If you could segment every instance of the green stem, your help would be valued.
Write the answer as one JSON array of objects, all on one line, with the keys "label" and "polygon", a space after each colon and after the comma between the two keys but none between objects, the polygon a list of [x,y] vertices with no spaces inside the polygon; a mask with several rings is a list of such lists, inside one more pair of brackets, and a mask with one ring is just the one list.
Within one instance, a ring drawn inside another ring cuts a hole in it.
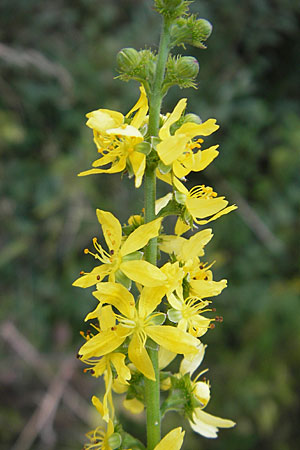
[{"label": "green stem", "polygon": [[[147,345],[148,352],[154,368],[156,381],[149,380],[145,376],[145,395],[147,418],[147,449],[152,450],[160,442],[161,436],[160,390],[160,386],[158,360],[158,345],[148,338]],[[162,86],[169,49],[170,36],[169,35],[169,24],[164,22],[162,33],[161,35],[154,83],[149,102],[149,126],[148,130],[149,136],[158,136],[159,126],[160,112],[162,100]],[[155,216],[156,182],[155,166],[148,158],[145,174],[145,223],[154,220]],[[149,243],[146,249],[145,256],[146,260],[156,266],[157,258],[157,239],[153,238]]]}]

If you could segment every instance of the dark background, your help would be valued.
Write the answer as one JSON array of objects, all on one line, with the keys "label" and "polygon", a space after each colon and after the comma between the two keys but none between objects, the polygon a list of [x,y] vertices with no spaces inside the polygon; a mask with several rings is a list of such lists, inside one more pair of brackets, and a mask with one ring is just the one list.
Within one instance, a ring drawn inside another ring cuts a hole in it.
[{"label": "dark background", "polygon": [[[97,418],[89,405],[91,395],[102,389],[102,384],[83,374],[74,357],[83,340],[79,334],[85,314],[96,304],[88,290],[75,289],[71,285],[81,269],[90,270],[95,262],[81,252],[100,231],[95,214],[96,207],[112,211],[122,222],[142,208],[143,191],[134,189],[132,180],[121,179],[119,174],[78,178],[75,174],[89,167],[96,154],[90,130],[85,126],[85,113],[101,107],[127,112],[138,97],[138,84],[116,81],[115,56],[122,47],[157,48],[161,20],[150,0],[55,0],[49,1],[2,0],[0,7],[0,179],[1,187],[0,210],[1,225],[0,244],[1,296],[0,325],[1,379],[0,434],[1,450],[51,449],[68,450],[81,448],[85,432],[96,424]],[[197,56],[200,66],[198,90],[172,88],[164,103],[164,112],[172,110],[181,95],[188,97],[188,112],[195,112],[205,119],[215,117],[222,128],[206,142],[220,145],[220,155],[211,168],[190,178],[192,184],[207,183],[240,207],[237,211],[212,223],[214,238],[207,248],[206,261],[215,261],[215,279],[228,278],[230,286],[213,302],[225,322],[202,338],[208,346],[203,368],[208,367],[212,388],[212,399],[206,410],[213,414],[237,420],[236,429],[221,431],[218,440],[206,440],[188,430],[183,448],[206,450],[292,450],[300,447],[299,416],[300,365],[299,194],[300,145],[299,44],[300,3],[296,0],[202,0],[192,4],[192,10],[213,23],[214,29],[206,51],[187,47],[182,54]],[[124,423],[143,439],[143,418],[133,418],[122,409]],[[181,417],[172,414],[165,420],[165,430],[184,424]]]}]

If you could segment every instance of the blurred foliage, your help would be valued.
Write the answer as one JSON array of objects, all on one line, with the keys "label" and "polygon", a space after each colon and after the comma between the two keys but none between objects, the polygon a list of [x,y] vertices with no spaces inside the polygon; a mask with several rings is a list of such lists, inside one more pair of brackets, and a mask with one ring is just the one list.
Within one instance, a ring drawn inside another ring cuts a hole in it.
[{"label": "blurred foliage", "polygon": [[[209,183],[233,202],[237,196],[242,199],[239,211],[212,224],[215,236],[207,251],[208,261],[215,260],[216,279],[229,278],[229,288],[214,302],[219,314],[223,314],[226,321],[204,337],[208,347],[204,367],[209,367],[212,386],[212,400],[207,411],[237,420],[238,426],[232,431],[222,431],[217,441],[204,440],[190,431],[185,446],[190,449],[241,450],[288,450],[300,447],[300,437],[297,419],[300,414],[299,398],[300,342],[299,264],[300,150],[299,53],[300,3],[294,0],[202,0],[192,4],[192,10],[213,23],[214,29],[206,51],[186,48],[183,54],[196,56],[200,63],[199,90],[172,88],[164,104],[165,111],[172,109],[181,95],[188,96],[188,110],[205,118],[216,117],[222,128],[211,140],[220,144],[221,152],[214,169],[195,175],[192,183]],[[2,0],[0,7],[0,148],[2,163],[0,168],[1,198],[0,270],[2,283],[0,320],[12,319],[21,331],[43,352],[76,351],[83,318],[93,305],[90,293],[70,287],[81,269],[89,270],[94,262],[81,252],[99,232],[95,212],[95,207],[108,208],[124,222],[142,207],[142,190],[134,190],[131,180],[114,175],[76,178],[79,171],[89,168],[95,154],[91,133],[85,126],[85,113],[100,107],[126,112],[138,96],[137,85],[114,80],[115,55],[123,47],[156,47],[160,30],[159,19],[149,0],[58,0],[39,2],[32,0]],[[28,406],[14,400],[26,389],[38,394],[38,387],[25,376],[6,386],[5,394],[11,402],[10,409],[0,409],[3,427],[0,432],[1,449],[8,449],[28,419]],[[77,424],[67,420],[60,409],[57,427],[59,438],[56,449],[78,449],[72,431]],[[170,415],[164,425],[169,428],[178,423],[175,415]],[[63,339],[58,331],[62,325],[67,329]],[[255,214],[254,220],[249,220],[249,209]],[[1,344],[1,353],[10,354]]]}]

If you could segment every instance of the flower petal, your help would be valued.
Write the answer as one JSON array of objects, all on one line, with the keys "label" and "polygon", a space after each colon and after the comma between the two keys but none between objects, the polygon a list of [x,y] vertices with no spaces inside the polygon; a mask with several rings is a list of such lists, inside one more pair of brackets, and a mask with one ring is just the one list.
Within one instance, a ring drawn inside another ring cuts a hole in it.
[{"label": "flower petal", "polygon": [[179,428],[174,429],[167,434],[155,447],[154,450],[180,450],[182,445],[185,433],[185,431],[182,431],[182,427],[177,427]]},{"label": "flower petal", "polygon": [[123,402],[123,406],[133,414],[140,414],[144,409],[144,404],[135,398],[131,399],[125,399]]},{"label": "flower petal", "polygon": [[77,287],[86,288],[94,285],[98,283],[109,273],[108,266],[107,264],[103,264],[103,265],[95,267],[91,272],[79,277],[78,279],[74,281],[72,285]]},{"label": "flower petal", "polygon": [[122,230],[121,225],[117,218],[110,212],[97,209],[96,211],[98,220],[102,227],[103,232],[105,240],[110,250],[117,252],[120,247],[122,234]]},{"label": "flower petal", "polygon": [[103,417],[104,412],[103,408],[103,404],[101,402],[98,397],[94,396],[92,398],[92,402],[95,407],[102,417]]},{"label": "flower petal", "polygon": [[227,281],[228,280],[224,279],[219,281],[199,280],[191,280],[190,283],[190,295],[198,296],[200,299],[219,295],[222,291],[223,289],[227,287]]},{"label": "flower petal", "polygon": [[87,119],[89,120],[85,123],[88,127],[101,133],[105,133],[107,129],[121,125],[124,121],[124,115],[119,112],[111,110],[105,109],[99,109],[86,114]]},{"label": "flower petal", "polygon": [[162,326],[149,326],[144,329],[147,335],[160,345],[170,351],[175,353],[186,354],[192,353],[197,354],[197,346],[199,343],[198,339],[197,339],[186,332],[172,326],[164,325]]},{"label": "flower petal", "polygon": [[194,423],[190,421],[191,428],[196,432],[208,438],[216,438],[217,436],[218,428],[230,428],[235,426],[235,422],[230,420],[217,417],[207,413],[198,408],[197,407],[193,415],[193,419]]},{"label": "flower petal", "polygon": [[130,234],[122,246],[120,250],[121,257],[134,252],[144,247],[149,241],[151,239],[159,234],[159,230],[161,226],[162,218],[158,218],[148,223],[141,225]]},{"label": "flower petal", "polygon": [[198,124],[191,122],[184,123],[177,131],[176,129],[175,135],[178,134],[184,134],[190,139],[191,139],[197,136],[207,136],[211,134],[219,128],[219,125],[216,124],[216,119],[209,119],[204,122],[200,124]]},{"label": "flower petal", "polygon": [[204,358],[205,350],[207,346],[202,344],[203,343],[199,343],[198,347],[198,351],[197,356],[196,354],[191,362],[189,359],[184,358],[181,363],[180,366],[180,373],[183,375],[187,373],[193,374],[195,370],[199,367],[202,362],[203,358]]},{"label": "flower petal", "polygon": [[220,146],[216,145],[202,151],[198,152],[193,156],[195,156],[194,160],[195,162],[192,170],[196,172],[196,171],[200,171],[205,169],[218,155],[219,153],[216,149]]},{"label": "flower petal", "polygon": [[124,354],[118,353],[113,353],[110,355],[110,359],[116,370],[118,378],[118,382],[119,381],[124,384],[127,384],[127,380],[131,379],[131,374],[130,369],[126,366],[125,361],[126,356]]},{"label": "flower petal", "polygon": [[171,254],[173,253],[178,256],[183,245],[183,244],[188,241],[184,238],[179,236],[171,235],[162,235],[161,234],[160,239],[159,247],[161,251]]},{"label": "flower petal", "polygon": [[106,134],[115,136],[119,136],[136,138],[135,143],[141,142],[144,140],[143,136],[138,129],[131,125],[127,125],[120,126],[122,127],[107,129]]},{"label": "flower petal", "polygon": [[127,112],[126,118],[130,116],[133,112],[137,111],[137,112],[134,117],[131,121],[131,125],[137,128],[140,128],[144,121],[148,110],[148,102],[145,90],[143,86],[140,86],[140,96],[137,102],[128,113]]},{"label": "flower petal", "polygon": [[159,132],[159,136],[161,140],[165,139],[170,136],[170,131],[169,133],[170,126],[178,120],[181,116],[186,107],[187,102],[187,98],[182,98],[177,104],[174,109],[172,113],[169,116],[166,121],[161,128]]},{"label": "flower petal", "polygon": [[79,355],[81,355],[85,358],[98,357],[102,356],[113,351],[121,345],[125,341],[126,336],[119,336],[115,330],[107,330],[99,333],[90,339],[81,347],[79,351]]},{"label": "flower petal", "polygon": [[99,289],[93,292],[93,294],[100,302],[104,303],[108,303],[112,305],[118,309],[125,317],[132,318],[134,314],[135,308],[135,303],[133,295],[121,284],[117,283],[108,282],[104,282],[99,285]]},{"label": "flower petal", "polygon": [[140,337],[137,333],[134,333],[128,348],[128,354],[129,358],[139,371],[146,377],[154,381],[155,381],[155,374],[153,366],[150,358],[144,346]]},{"label": "flower petal", "polygon": [[232,211],[238,208],[237,207],[236,205],[233,205],[226,208],[225,208],[219,212],[209,219],[207,220],[198,220],[194,218],[194,220],[197,224],[204,225],[214,220],[215,220],[225,214],[227,214]]},{"label": "flower petal", "polygon": [[166,275],[163,274],[158,267],[155,266],[146,261],[140,260],[133,261],[122,262],[120,266],[120,270],[125,273],[126,276],[132,280],[145,286],[150,287],[161,286],[167,279]]},{"label": "flower petal", "polygon": [[165,288],[161,286],[156,286],[158,287],[144,287],[141,293],[140,299],[138,304],[139,316],[144,318],[146,317],[154,311],[157,306],[161,301],[162,298],[165,294]]},{"label": "flower petal", "polygon": [[198,198],[192,197],[194,198],[187,197],[186,202],[186,206],[188,210],[194,219],[198,218],[202,219],[217,213],[228,205],[228,201],[223,198],[225,197],[209,198]]},{"label": "flower petal", "polygon": [[178,260],[187,261],[196,257],[204,255],[203,247],[213,238],[212,229],[205,229],[195,233],[192,237],[185,241],[181,248],[181,250],[178,256]]},{"label": "flower petal", "polygon": [[141,186],[143,176],[145,171],[146,163],[146,155],[136,151],[134,151],[129,155],[129,159],[135,176],[135,187],[138,188]]},{"label": "flower petal", "polygon": [[163,140],[157,145],[156,149],[159,156],[161,160],[165,165],[169,165],[173,163],[178,157],[182,155],[186,148],[187,142],[188,144],[189,138],[184,134],[180,134],[178,135],[171,136]]}]

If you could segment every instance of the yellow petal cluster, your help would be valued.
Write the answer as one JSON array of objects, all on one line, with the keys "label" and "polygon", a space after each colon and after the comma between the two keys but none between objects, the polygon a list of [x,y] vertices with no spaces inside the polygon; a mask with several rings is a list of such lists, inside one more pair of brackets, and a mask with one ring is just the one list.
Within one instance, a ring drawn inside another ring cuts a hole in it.
[{"label": "yellow petal cluster", "polygon": [[[156,177],[169,185],[173,191],[156,201],[154,219],[146,223],[143,213],[130,216],[127,224],[123,226],[111,212],[97,208],[96,213],[101,230],[98,237],[92,239],[93,249],[85,249],[84,253],[92,256],[98,264],[89,272],[82,272],[72,285],[83,288],[94,287],[92,294],[98,303],[85,317],[91,329],[82,334],[85,340],[77,355],[86,366],[85,371],[96,378],[103,377],[105,389],[102,401],[94,396],[91,401],[106,424],[88,433],[84,450],[103,450],[122,449],[122,436],[117,431],[114,401],[114,394],[124,395],[123,406],[135,415],[144,411],[145,401],[144,387],[147,380],[158,381],[148,349],[157,349],[159,354],[160,386],[174,401],[181,401],[176,382],[183,380],[184,393],[182,399],[190,398],[188,410],[182,409],[193,430],[206,438],[216,438],[219,428],[228,428],[236,425],[233,421],[214,416],[204,411],[210,399],[210,384],[202,376],[204,371],[194,378],[194,374],[203,360],[206,346],[200,341],[208,330],[214,328],[217,322],[222,322],[223,318],[212,314],[217,310],[212,306],[213,298],[219,295],[227,285],[227,279],[216,281],[213,276],[212,267],[215,262],[204,262],[206,247],[213,237],[213,229],[201,228],[187,237],[182,235],[191,229],[207,224],[236,209],[236,205],[230,205],[224,196],[219,196],[212,187],[200,184],[189,189],[184,184],[189,173],[203,171],[218,155],[218,144],[202,150],[205,137],[210,135],[220,128],[212,117],[201,124],[185,120],[186,99],[181,99],[170,114],[161,117],[161,127],[157,136],[148,136],[148,101],[144,87],[140,86],[140,98],[126,116],[119,112],[107,109],[98,109],[87,114],[87,126],[92,129],[99,156],[92,164],[93,168],[80,173],[80,176],[101,173],[113,174],[126,171],[135,177],[135,187],[140,187],[149,160],[154,168]],[[180,450],[185,432],[179,427],[169,432],[156,446],[154,450]],[[145,259],[147,245],[156,238],[159,250],[169,256],[158,267]],[[174,234],[164,234],[164,218],[173,214],[177,216]],[[182,356],[179,372],[174,375],[164,370],[178,354]]]}]

